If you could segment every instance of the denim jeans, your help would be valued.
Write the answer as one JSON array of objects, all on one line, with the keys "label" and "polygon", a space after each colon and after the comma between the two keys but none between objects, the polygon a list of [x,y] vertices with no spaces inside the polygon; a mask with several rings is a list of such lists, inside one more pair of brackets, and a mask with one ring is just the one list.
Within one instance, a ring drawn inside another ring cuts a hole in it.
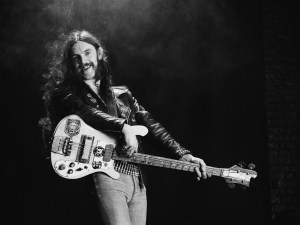
[{"label": "denim jeans", "polygon": [[116,180],[103,173],[94,173],[94,180],[100,215],[105,225],[145,225],[146,223],[147,200],[146,195],[146,190],[144,186],[140,188],[139,178],[136,176],[120,173],[120,178]]}]

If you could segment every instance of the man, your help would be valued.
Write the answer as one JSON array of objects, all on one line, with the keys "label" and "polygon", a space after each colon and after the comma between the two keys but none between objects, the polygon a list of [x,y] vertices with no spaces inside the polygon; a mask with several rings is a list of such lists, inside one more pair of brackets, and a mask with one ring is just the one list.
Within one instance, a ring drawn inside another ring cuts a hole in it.
[{"label": "man", "polygon": [[[114,132],[122,137],[120,140],[123,146],[119,153],[129,157],[136,152],[141,151],[139,141],[132,131],[131,125],[140,124],[146,126],[151,134],[164,145],[164,149],[169,150],[176,158],[190,162],[200,164],[201,172],[196,168],[198,179],[207,177],[206,172],[206,165],[202,159],[192,156],[190,152],[177,143],[172,137],[137,101],[126,87],[122,86],[120,87],[112,86],[111,76],[104,48],[96,37],[87,31],[81,30],[76,30],[65,36],[49,47],[51,55],[51,60],[49,64],[49,71],[44,75],[47,81],[44,87],[44,97],[48,114],[51,120],[50,126],[52,130],[59,121],[66,116],[72,114],[76,114],[82,118],[88,125],[98,130]],[[137,164],[131,163],[124,163],[120,161],[115,161],[115,168],[120,174],[120,178],[115,180],[102,173],[97,173],[93,174],[93,178],[98,202],[99,210],[105,224],[124,225],[142,225],[146,224],[146,213],[147,201],[145,188],[142,177],[140,168]]]}]

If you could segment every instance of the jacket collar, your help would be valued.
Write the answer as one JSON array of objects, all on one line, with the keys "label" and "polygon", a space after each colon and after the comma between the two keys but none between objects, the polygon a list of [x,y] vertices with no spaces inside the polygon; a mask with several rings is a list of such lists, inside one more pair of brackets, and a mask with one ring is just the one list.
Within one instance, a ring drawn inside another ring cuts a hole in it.
[{"label": "jacket collar", "polygon": [[82,80],[82,85],[86,92],[87,93],[84,93],[87,97],[93,104],[95,106],[98,108],[99,108],[101,104],[102,107],[101,108],[107,109],[104,111],[113,116],[117,116],[117,107],[115,102],[115,98],[114,93],[112,98],[107,100],[107,102],[106,102],[97,94],[84,82]]}]

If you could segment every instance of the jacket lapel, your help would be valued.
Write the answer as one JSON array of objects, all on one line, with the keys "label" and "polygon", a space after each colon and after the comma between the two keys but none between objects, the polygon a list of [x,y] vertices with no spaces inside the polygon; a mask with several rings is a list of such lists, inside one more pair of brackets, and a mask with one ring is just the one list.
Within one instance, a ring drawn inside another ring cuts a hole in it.
[{"label": "jacket lapel", "polygon": [[82,82],[84,89],[86,93],[84,94],[87,98],[89,102],[89,104],[94,106],[94,107],[98,108],[112,116],[118,117],[116,104],[115,101],[115,97],[113,93],[113,96],[106,103],[86,84],[83,82]]}]

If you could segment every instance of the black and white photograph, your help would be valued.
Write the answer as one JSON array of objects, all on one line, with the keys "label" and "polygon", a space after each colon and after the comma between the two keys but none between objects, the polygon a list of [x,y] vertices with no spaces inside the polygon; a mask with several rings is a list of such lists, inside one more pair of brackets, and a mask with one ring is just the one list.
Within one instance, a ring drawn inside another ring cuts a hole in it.
[{"label": "black and white photograph", "polygon": [[4,197],[1,224],[6,225],[36,224],[43,225],[223,225],[300,225],[300,13],[300,2],[261,0],[81,0],[3,0],[1,4],[1,68],[3,100],[2,105],[2,158]]}]

